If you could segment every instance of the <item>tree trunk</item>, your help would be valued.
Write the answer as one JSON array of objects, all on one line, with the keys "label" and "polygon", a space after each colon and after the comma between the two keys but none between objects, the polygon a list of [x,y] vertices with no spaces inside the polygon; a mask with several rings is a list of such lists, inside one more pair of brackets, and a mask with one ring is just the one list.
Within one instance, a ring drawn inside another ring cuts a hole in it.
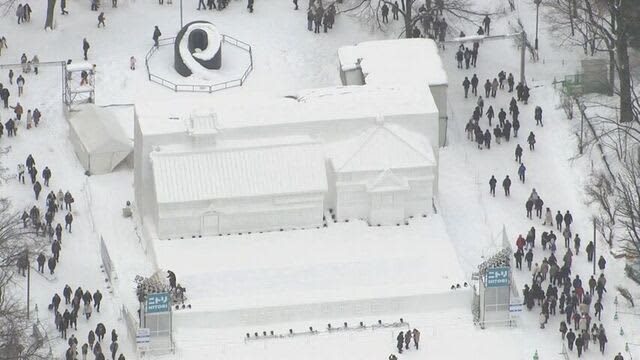
[{"label": "tree trunk", "polygon": [[629,122],[633,120],[632,96],[631,93],[631,75],[629,65],[628,43],[627,32],[621,32],[616,42],[616,48],[617,56],[620,97],[620,122]]},{"label": "tree trunk", "polygon": [[405,0],[406,2],[406,6],[404,19],[405,27],[405,37],[408,38],[412,38],[413,36],[412,15],[412,10],[413,0]]},{"label": "tree trunk", "polygon": [[53,29],[53,28],[55,13],[56,0],[48,0],[47,7],[47,13],[45,23],[45,30],[48,28]]},{"label": "tree trunk", "polygon": [[615,87],[615,71],[616,57],[615,50],[612,49],[608,51],[609,55],[609,89],[608,94],[609,96],[613,96],[613,90]]}]

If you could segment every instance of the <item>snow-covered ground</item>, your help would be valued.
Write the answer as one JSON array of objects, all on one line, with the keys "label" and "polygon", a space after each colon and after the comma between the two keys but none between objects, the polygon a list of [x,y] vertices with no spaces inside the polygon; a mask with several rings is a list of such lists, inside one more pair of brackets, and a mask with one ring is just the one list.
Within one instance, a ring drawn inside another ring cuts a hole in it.
[{"label": "snow-covered ground", "polygon": [[[588,157],[574,159],[577,145],[573,130],[577,121],[567,121],[550,82],[577,71],[579,54],[554,43],[542,17],[539,63],[527,62],[527,81],[533,85],[529,105],[520,105],[522,127],[519,137],[506,144],[492,144],[492,150],[479,150],[465,138],[464,127],[475,105],[475,98],[463,99],[462,80],[476,71],[482,83],[502,70],[519,75],[519,52],[511,40],[483,41],[476,70],[457,70],[454,63],[455,44],[441,54],[449,77],[449,112],[448,145],[440,151],[439,212],[454,247],[440,250],[421,243],[420,251],[434,250],[426,259],[445,273],[460,266],[467,280],[479,262],[500,244],[503,225],[512,241],[533,226],[541,233],[541,221],[525,218],[524,201],[534,187],[553,212],[570,210],[575,218],[574,232],[581,235],[584,247],[592,237],[591,212],[586,204],[582,189],[593,162]],[[67,139],[67,127],[61,101],[61,68],[42,66],[39,75],[27,74],[25,94],[18,99],[16,85],[10,85],[12,106],[18,100],[27,109],[38,108],[44,116],[40,127],[28,130],[22,122],[16,138],[1,138],[2,147],[11,147],[1,163],[12,171],[32,153],[40,173],[46,164],[52,171],[51,190],[68,190],[75,196],[73,234],[64,233],[60,263],[52,280],[32,273],[32,304],[38,304],[38,316],[49,332],[55,357],[62,357],[67,343],[59,337],[47,306],[54,292],[61,293],[65,284],[94,291],[99,288],[105,295],[101,311],[87,321],[80,319],[76,336],[84,343],[88,331],[100,322],[120,333],[120,349],[129,359],[137,357],[118,313],[122,304],[136,311],[133,277],[138,274],[146,276],[177,253],[197,249],[199,240],[160,243],[157,265],[153,254],[142,245],[137,221],[119,216],[125,202],[134,198],[132,170],[122,166],[110,175],[86,177]],[[0,21],[0,35],[6,36],[9,48],[2,51],[0,63],[17,63],[23,51],[30,58],[37,52],[41,62],[81,58],[83,36],[92,44],[88,59],[97,65],[96,101],[100,105],[143,102],[206,101],[212,95],[175,93],[148,81],[142,60],[152,44],[151,33],[157,24],[165,37],[173,37],[179,28],[179,4],[159,6],[155,1],[120,1],[117,10],[105,5],[107,28],[97,28],[97,12],[90,12],[88,2],[67,1],[68,16],[58,16],[56,30],[43,32],[45,1],[31,3],[34,12],[30,23],[17,25],[12,11]],[[195,1],[185,3],[185,22],[202,19],[213,21],[220,31],[252,44],[255,68],[244,87],[227,90],[234,93],[277,92],[339,85],[337,47],[362,41],[394,37],[394,32],[371,32],[369,27],[346,15],[338,15],[334,28],[327,34],[316,35],[307,31],[305,11],[294,12],[289,1],[264,2],[257,0],[253,15],[247,12],[243,1],[234,1],[222,12],[195,11]],[[394,351],[395,330],[370,330],[259,341],[244,343],[245,332],[273,330],[284,334],[290,329],[325,328],[325,322],[310,321],[302,323],[283,323],[264,328],[176,329],[177,353],[166,358],[191,359],[269,359],[384,358]],[[422,331],[422,349],[402,355],[411,358],[434,358],[529,359],[537,349],[541,359],[560,359],[559,316],[552,319],[546,330],[539,330],[536,311],[523,313],[518,328],[490,327],[484,331],[473,326],[470,309],[417,314],[401,311],[382,320],[391,322],[401,317]],[[619,297],[620,320],[613,321],[615,285],[628,286],[634,295],[639,289],[624,277],[622,261],[612,259],[605,244],[598,240],[598,253],[605,254],[609,292],[605,296],[603,320],[610,341],[604,358],[612,358],[627,342],[634,344],[640,331],[633,310]],[[519,14],[528,32],[534,31],[535,7],[530,1],[518,1],[518,10],[493,22],[494,32],[505,31]],[[10,198],[19,211],[36,204],[30,185],[20,185],[13,179],[0,187],[1,195]],[[173,268],[182,266],[189,291],[216,289],[197,279],[199,263],[207,261],[205,253],[191,259],[169,263]],[[523,160],[527,167],[527,183],[518,183],[513,151],[517,142],[522,144],[529,131],[536,132],[536,151],[525,150]],[[99,237],[104,238],[119,276],[110,294],[100,268]],[[357,249],[328,247],[311,249],[326,261],[358,262]],[[493,173],[500,182],[507,173],[514,181],[511,198],[489,196],[488,181]],[[246,244],[253,239],[232,237],[221,238],[228,251],[262,251]],[[113,123],[132,133],[131,108],[117,106],[118,121]],[[592,270],[582,253],[574,260],[573,273],[585,278]],[[212,255],[216,271],[231,271],[233,259],[221,259],[225,251]],[[485,100],[485,109],[490,105],[508,110],[509,95],[500,90],[497,99]],[[544,109],[544,129],[534,126],[533,109],[538,104]],[[412,267],[389,265],[389,273],[381,277],[413,271]],[[505,1],[475,0],[479,8],[503,6]],[[414,248],[397,246],[398,257],[415,256]],[[314,230],[290,232],[286,236],[303,236],[312,242]],[[529,272],[517,272],[518,284],[530,283]],[[335,319],[336,325],[343,321],[373,323],[378,319]],[[275,232],[262,241],[277,245],[281,240]],[[138,70],[129,71],[129,56],[138,58]],[[593,345],[585,358],[602,358]],[[25,283],[19,280],[15,296],[23,296]],[[2,122],[13,114],[8,109],[0,109]],[[412,224],[397,231],[419,231],[420,227]],[[540,262],[545,255],[538,248],[533,262]],[[0,81],[8,86],[7,70],[3,68]],[[243,270],[260,268],[244,260]],[[457,258],[456,265],[446,263],[454,251]],[[630,345],[634,358],[640,356],[637,346]],[[42,209],[44,202],[45,188],[38,203]],[[363,261],[368,259],[366,249],[361,249]],[[485,116],[480,122],[484,130],[487,125]],[[229,243],[239,240],[239,250]],[[59,213],[54,223],[64,220]],[[290,274],[292,281],[304,281]],[[441,258],[436,251],[447,251]]]}]

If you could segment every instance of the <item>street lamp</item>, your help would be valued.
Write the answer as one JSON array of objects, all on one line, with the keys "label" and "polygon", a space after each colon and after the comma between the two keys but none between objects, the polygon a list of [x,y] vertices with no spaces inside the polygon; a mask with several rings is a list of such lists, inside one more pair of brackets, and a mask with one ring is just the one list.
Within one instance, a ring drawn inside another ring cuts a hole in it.
[{"label": "street lamp", "polygon": [[534,43],[535,50],[538,50],[538,27],[539,11],[539,7],[542,1],[543,0],[534,0],[534,2],[536,6],[536,26],[535,45]]}]

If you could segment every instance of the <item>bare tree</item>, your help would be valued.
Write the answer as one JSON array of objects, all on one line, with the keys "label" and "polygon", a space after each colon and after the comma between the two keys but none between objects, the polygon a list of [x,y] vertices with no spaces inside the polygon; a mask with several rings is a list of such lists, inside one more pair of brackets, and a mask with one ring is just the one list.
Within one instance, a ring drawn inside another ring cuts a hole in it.
[{"label": "bare tree", "polygon": [[560,38],[563,43],[583,47],[586,53],[606,52],[609,57],[609,79],[611,88],[615,88],[615,73],[618,73],[618,86],[616,91],[619,96],[619,121],[628,122],[633,120],[634,116],[632,100],[632,82],[628,49],[634,25],[637,20],[630,15],[639,5],[630,1],[616,0],[544,0],[542,4],[546,11],[548,21],[552,24],[552,30]]},{"label": "bare tree", "polygon": [[23,225],[19,212],[15,211],[8,200],[3,198],[0,202],[0,358],[9,360],[18,359],[44,359],[43,349],[44,343],[43,339],[34,337],[32,331],[33,324],[27,316],[27,310],[24,305],[24,299],[17,297],[15,284],[19,281],[20,277],[15,277],[15,272],[19,259],[23,259],[30,253],[36,254],[45,246],[44,242],[36,236],[31,228]]},{"label": "bare tree", "polygon": [[[424,25],[428,23],[428,18],[434,19],[438,16],[443,16],[449,20],[455,19],[462,23],[471,24],[475,26],[480,26],[482,20],[485,15],[494,15],[499,13],[495,11],[485,12],[474,9],[473,3],[469,0],[438,0],[432,3],[431,0],[422,1],[416,0],[398,0],[398,10],[399,16],[404,24],[403,30],[400,35],[409,38],[413,38],[413,29],[422,23],[423,27],[423,33],[427,30]],[[395,5],[395,0],[346,0],[344,8],[340,13],[353,13],[368,21],[373,21],[378,29],[383,30],[385,29],[380,15],[382,6],[387,5],[391,10]]]}]

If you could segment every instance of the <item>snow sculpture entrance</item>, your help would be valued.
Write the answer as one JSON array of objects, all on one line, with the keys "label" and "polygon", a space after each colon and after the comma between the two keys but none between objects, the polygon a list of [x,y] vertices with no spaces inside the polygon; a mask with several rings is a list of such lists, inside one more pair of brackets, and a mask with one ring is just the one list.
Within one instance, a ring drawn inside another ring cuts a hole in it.
[{"label": "snow sculpture entrance", "polygon": [[174,69],[181,75],[185,77],[189,76],[200,67],[209,70],[217,70],[221,68],[222,62],[222,37],[215,26],[212,23],[204,21],[194,21],[184,26],[177,35],[174,46]]}]

